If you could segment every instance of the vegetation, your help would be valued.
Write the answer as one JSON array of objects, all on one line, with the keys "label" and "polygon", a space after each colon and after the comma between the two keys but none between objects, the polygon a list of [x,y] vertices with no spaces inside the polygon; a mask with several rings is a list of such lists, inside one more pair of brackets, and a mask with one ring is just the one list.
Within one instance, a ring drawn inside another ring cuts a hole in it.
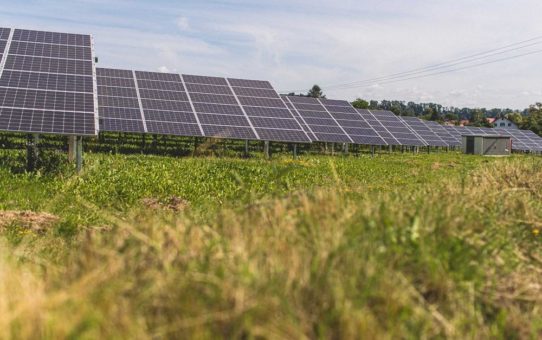
[{"label": "vegetation", "polygon": [[507,159],[489,159],[449,153],[425,155],[399,154],[353,157],[306,156],[295,162],[286,156],[272,159],[172,158],[153,156],[88,154],[84,173],[77,177],[59,155],[48,155],[50,169],[34,175],[11,171],[21,166],[21,153],[2,150],[0,172],[0,208],[7,210],[30,210],[57,215],[46,228],[30,228],[22,219],[0,224],[0,338],[100,338],[107,337],[130,338],[172,337],[181,338],[414,338],[442,337],[457,338],[536,338],[542,336],[542,241],[539,234],[542,211],[542,161],[521,155]]},{"label": "vegetation", "polygon": [[359,98],[352,102],[353,106],[360,109],[379,109],[391,111],[398,115],[405,116],[418,116],[424,119],[441,122],[448,121],[453,121],[457,122],[464,119],[470,121],[469,125],[491,127],[491,125],[486,118],[505,118],[509,119],[515,123],[522,129],[530,130],[542,136],[542,103],[538,103],[522,111],[507,109],[496,109],[474,108],[476,109],[465,108],[443,107],[442,105],[433,103],[420,103],[384,100],[379,102],[374,100],[369,101]]}]

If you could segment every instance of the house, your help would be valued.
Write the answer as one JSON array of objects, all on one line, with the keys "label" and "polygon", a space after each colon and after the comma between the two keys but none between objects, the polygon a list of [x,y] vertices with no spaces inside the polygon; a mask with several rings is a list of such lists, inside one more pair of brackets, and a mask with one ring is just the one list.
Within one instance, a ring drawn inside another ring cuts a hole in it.
[{"label": "house", "polygon": [[500,119],[496,119],[493,123],[493,128],[514,129],[518,129],[518,127],[516,124],[509,120],[505,118],[498,118]]}]

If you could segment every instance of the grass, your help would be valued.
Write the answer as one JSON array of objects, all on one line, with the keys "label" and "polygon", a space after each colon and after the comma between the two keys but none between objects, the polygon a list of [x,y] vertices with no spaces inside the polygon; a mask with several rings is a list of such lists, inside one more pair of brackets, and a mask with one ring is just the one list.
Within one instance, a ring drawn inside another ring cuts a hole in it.
[{"label": "grass", "polygon": [[[3,229],[0,257],[0,338],[96,338],[100,337],[139,338],[463,338],[535,338],[542,337],[542,241],[538,235],[542,218],[542,160],[521,155],[507,159],[468,157],[453,153],[424,155],[396,154],[374,157],[302,157],[299,161],[278,157],[271,161],[209,158],[171,158],[154,156],[88,155],[84,173],[79,177],[62,165],[57,172],[34,175],[12,173],[21,156],[12,151],[2,154],[0,205],[0,209],[46,211],[61,218],[44,233],[31,232],[15,223]],[[172,195],[188,201],[189,207],[179,213],[150,209],[140,202],[145,198],[154,198],[165,203]]]}]

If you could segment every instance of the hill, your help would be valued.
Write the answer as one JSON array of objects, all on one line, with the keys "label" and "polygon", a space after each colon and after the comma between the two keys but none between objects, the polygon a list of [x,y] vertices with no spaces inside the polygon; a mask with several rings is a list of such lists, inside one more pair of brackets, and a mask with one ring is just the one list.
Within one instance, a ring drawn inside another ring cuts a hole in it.
[{"label": "hill", "polygon": [[375,157],[344,157],[306,156],[296,161],[281,156],[272,160],[215,158],[173,158],[154,156],[88,154],[84,172],[78,177],[56,157],[36,175],[16,172],[22,165],[22,152],[0,150],[0,208],[4,211],[0,218],[0,338],[67,337],[285,338],[409,338],[413,337],[486,338],[534,338],[542,336],[542,251],[540,233],[542,214],[542,160],[522,155],[504,159],[469,157],[454,153],[424,155],[386,154]]}]

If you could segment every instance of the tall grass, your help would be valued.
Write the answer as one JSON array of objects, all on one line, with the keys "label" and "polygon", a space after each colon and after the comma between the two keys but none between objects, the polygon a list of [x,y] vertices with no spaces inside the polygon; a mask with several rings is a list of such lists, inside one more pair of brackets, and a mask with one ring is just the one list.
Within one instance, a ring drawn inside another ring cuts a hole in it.
[{"label": "tall grass", "polygon": [[136,211],[129,216],[107,216],[115,223],[81,232],[70,245],[58,237],[27,238],[16,246],[4,244],[0,259],[0,338],[99,338],[108,337],[131,338],[330,338],[515,338],[526,339],[542,337],[542,241],[536,234],[542,219],[542,163],[518,160],[490,162],[461,179],[454,178],[369,192],[361,185],[351,186],[336,173],[334,186],[246,204],[243,209],[223,208],[206,225],[187,214],[171,215],[145,211]]}]

